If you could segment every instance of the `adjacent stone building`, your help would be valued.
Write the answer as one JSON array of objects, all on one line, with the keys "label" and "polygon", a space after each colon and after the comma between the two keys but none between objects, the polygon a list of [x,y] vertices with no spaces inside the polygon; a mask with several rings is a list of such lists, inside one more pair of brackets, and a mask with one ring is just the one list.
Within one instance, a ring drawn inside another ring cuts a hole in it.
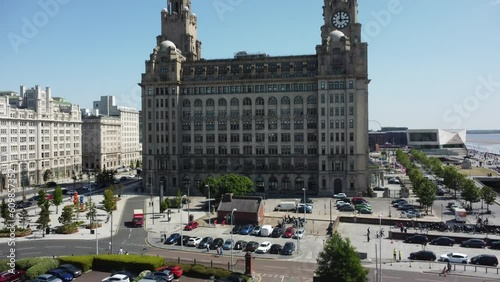
[{"label": "adjacent stone building", "polygon": [[21,178],[25,186],[43,183],[43,175],[48,171],[52,172],[52,180],[71,177],[74,172],[77,176],[81,171],[81,119],[79,106],[70,103],[61,98],[53,97],[50,87],[43,89],[37,85],[33,88],[29,89],[23,86],[20,87],[20,92],[0,92],[0,166],[2,174],[2,183],[5,183],[5,174],[16,179],[17,186],[21,186]]},{"label": "adjacent stone building", "polygon": [[367,44],[362,41],[357,0],[325,0],[323,12],[324,21],[315,54],[291,56],[274,56],[239,52],[231,59],[206,60],[201,58],[201,43],[197,37],[197,19],[188,0],[173,0],[161,13],[161,34],[157,38],[156,46],[146,62],[140,85],[142,89],[143,157],[144,187],[152,187],[154,194],[175,194],[178,187],[198,186],[204,178],[232,172],[247,175],[255,184],[255,192],[263,194],[301,194],[304,187],[309,195],[329,195],[342,192],[352,196],[366,191],[369,176],[368,167],[368,71]]}]

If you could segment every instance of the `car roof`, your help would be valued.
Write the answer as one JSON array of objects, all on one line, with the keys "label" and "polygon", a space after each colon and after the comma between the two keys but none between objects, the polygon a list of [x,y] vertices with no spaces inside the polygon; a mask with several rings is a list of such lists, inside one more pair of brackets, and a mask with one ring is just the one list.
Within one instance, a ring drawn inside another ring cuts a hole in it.
[{"label": "car roof", "polygon": [[127,275],[121,274],[115,274],[110,277],[113,277],[122,279],[127,277]]},{"label": "car roof", "polygon": [[467,257],[467,255],[462,253],[448,253],[444,255],[449,256],[455,256],[453,255],[457,256],[460,256]]}]

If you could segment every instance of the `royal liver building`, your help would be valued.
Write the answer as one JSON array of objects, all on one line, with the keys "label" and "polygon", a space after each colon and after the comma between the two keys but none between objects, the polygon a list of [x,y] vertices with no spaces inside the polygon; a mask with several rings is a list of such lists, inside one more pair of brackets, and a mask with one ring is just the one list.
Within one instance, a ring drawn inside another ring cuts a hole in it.
[{"label": "royal liver building", "polygon": [[316,46],[316,54],[274,57],[264,54],[250,54],[239,51],[233,58],[212,60],[201,59],[201,43],[197,38],[197,20],[189,0],[173,0],[161,13],[162,32],[157,38],[157,45],[145,64],[146,68],[140,84],[142,90],[143,158],[143,185],[154,194],[171,194],[188,186],[192,189],[207,177],[230,173],[245,174],[253,180],[256,193],[277,194],[301,194],[304,187],[309,195],[330,195],[341,192],[354,196],[366,190],[368,181],[368,89],[367,44],[361,41],[361,25],[358,21],[358,5],[356,0],[324,0],[324,24],[321,28],[321,44]]}]

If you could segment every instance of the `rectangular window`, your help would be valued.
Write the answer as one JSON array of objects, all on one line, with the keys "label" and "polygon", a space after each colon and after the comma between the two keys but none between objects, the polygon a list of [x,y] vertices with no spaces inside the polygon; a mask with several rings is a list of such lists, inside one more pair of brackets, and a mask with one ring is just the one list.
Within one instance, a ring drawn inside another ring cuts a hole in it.
[{"label": "rectangular window", "polygon": [[352,128],[350,129],[354,128],[354,121],[355,120],[351,119],[349,121],[349,128]]},{"label": "rectangular window", "polygon": [[290,142],[291,140],[291,138],[290,133],[282,133],[281,136],[281,142]]},{"label": "rectangular window", "polygon": [[354,101],[354,94],[353,93],[349,93],[349,103],[353,103]]}]

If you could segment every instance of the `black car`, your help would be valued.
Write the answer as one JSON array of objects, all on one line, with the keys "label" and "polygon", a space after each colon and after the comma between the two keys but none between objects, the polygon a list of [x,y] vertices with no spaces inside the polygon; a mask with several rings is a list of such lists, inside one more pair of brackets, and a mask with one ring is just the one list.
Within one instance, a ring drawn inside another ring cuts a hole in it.
[{"label": "black car", "polygon": [[355,207],[351,205],[344,205],[338,208],[338,210],[342,212],[351,212],[355,211]]},{"label": "black car", "polygon": [[481,239],[469,239],[467,240],[462,242],[461,245],[463,247],[479,248],[483,248],[487,245],[485,241]]},{"label": "black car", "polygon": [[402,211],[413,210],[414,208],[415,207],[411,204],[405,204],[401,205],[402,204],[398,205],[398,210],[404,210]]},{"label": "black car", "polygon": [[244,226],[239,225],[235,225],[230,233],[235,234],[239,234],[243,227]]},{"label": "black car", "polygon": [[453,246],[455,244],[455,240],[448,237],[440,237],[435,239],[434,239],[429,243],[432,245],[450,246]]},{"label": "black car", "polygon": [[255,252],[255,251],[259,246],[260,244],[259,243],[254,241],[249,241],[251,242],[248,242],[245,248],[245,251],[250,252]]},{"label": "black car", "polygon": [[270,249],[269,253],[272,254],[280,254],[281,251],[283,247],[279,244],[273,244]]},{"label": "black car", "polygon": [[213,238],[211,237],[204,237],[198,245],[198,248],[201,249],[205,248],[213,242]]},{"label": "black car", "polygon": [[500,241],[493,241],[492,243],[491,241],[490,248],[491,249],[495,249],[499,250],[500,248]]},{"label": "black car", "polygon": [[424,244],[425,244],[429,242],[428,237],[423,235],[413,235],[408,237],[403,241],[406,243]]},{"label": "black car", "polygon": [[242,240],[240,240],[236,242],[233,249],[236,250],[244,250],[246,248],[247,242]]},{"label": "black car", "polygon": [[482,255],[478,255],[471,258],[470,261],[471,264],[482,265],[492,266],[496,267],[498,264],[498,260],[496,256],[495,255],[483,254]]},{"label": "black car", "polygon": [[187,246],[187,244],[189,240],[191,237],[192,236],[184,235],[183,234],[182,239],[179,238],[178,242],[177,240],[177,245],[181,245],[181,241],[182,242],[182,246]]},{"label": "black car", "polygon": [[[306,198],[306,202],[305,203],[313,203],[313,200],[309,198]],[[300,203],[304,203],[304,199],[305,198],[301,198]]]},{"label": "black car", "polygon": [[175,244],[179,241],[180,237],[180,234],[178,233],[174,233],[172,234],[165,240],[164,244]]},{"label": "black car", "polygon": [[295,251],[295,246],[294,242],[286,242],[281,251],[281,255],[292,255]]},{"label": "black car", "polygon": [[344,199],[340,199],[336,201],[336,205],[338,202],[342,202],[340,201],[347,203],[351,203],[351,199],[347,198],[342,198]]},{"label": "black car", "polygon": [[210,249],[212,249],[213,250],[219,248],[217,247],[222,247],[223,243],[224,245],[224,240],[221,238],[218,238],[214,239],[212,243],[210,245]]},{"label": "black car", "polygon": [[283,229],[278,227],[275,227],[272,232],[271,237],[276,238],[278,238],[282,236],[283,234]]},{"label": "black car", "polygon": [[28,201],[24,202],[25,201],[20,201],[16,203],[15,208],[18,209],[22,209],[27,208],[32,206],[32,202]]},{"label": "black car", "polygon": [[434,252],[430,251],[422,250],[421,251],[410,253],[409,259],[412,260],[419,260],[434,261],[436,260],[436,256]]},{"label": "black car", "polygon": [[376,187],[372,189],[375,191],[385,191],[386,188],[384,187]]},{"label": "black car", "polygon": [[58,267],[58,268],[63,270],[71,274],[75,277],[79,277],[82,273],[82,271],[81,269],[74,266],[70,264],[63,264]]}]

